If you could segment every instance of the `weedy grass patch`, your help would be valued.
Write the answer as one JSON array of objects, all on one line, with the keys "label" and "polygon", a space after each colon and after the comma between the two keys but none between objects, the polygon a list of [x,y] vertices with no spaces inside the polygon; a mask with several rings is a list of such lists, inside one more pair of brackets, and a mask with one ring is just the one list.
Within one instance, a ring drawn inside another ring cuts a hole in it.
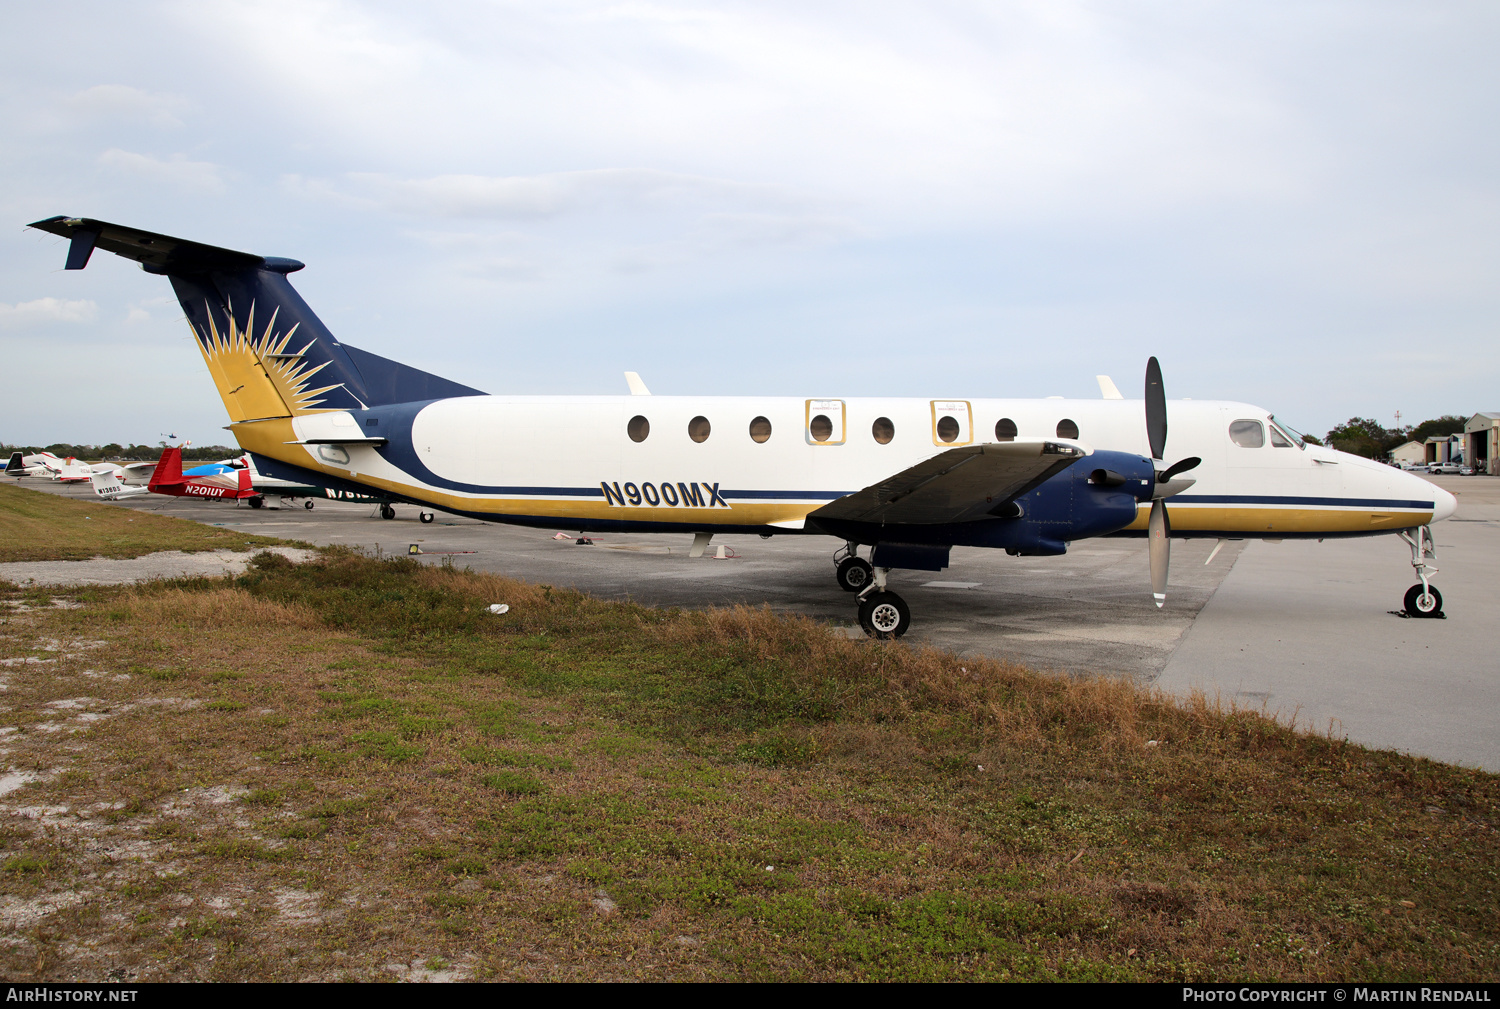
[{"label": "weedy grass patch", "polygon": [[1498,968],[1497,777],[1294,731],[1257,713],[1172,701],[1119,680],[1046,677],[1012,665],[836,636],[820,625],[759,610],[665,611],[598,601],[570,591],[336,550],[300,566],[263,554],[241,578],[155,584],[96,593],[83,608],[38,610],[6,617],[0,652],[31,655],[40,640],[106,639],[107,647],[8,672],[11,761],[35,774],[0,833],[0,887],[15,907],[52,908],[25,925],[0,918],[0,964],[11,978],[98,978],[125,968],[143,979],[372,979],[435,970],[475,979],[1134,980],[1485,980]]},{"label": "weedy grass patch", "polygon": [[97,501],[74,500],[6,483],[0,485],[0,563],[49,560],[85,560],[95,557],[129,559],[160,551],[194,552],[221,549],[241,551],[282,542],[269,537],[242,534],[178,518],[148,513]]}]

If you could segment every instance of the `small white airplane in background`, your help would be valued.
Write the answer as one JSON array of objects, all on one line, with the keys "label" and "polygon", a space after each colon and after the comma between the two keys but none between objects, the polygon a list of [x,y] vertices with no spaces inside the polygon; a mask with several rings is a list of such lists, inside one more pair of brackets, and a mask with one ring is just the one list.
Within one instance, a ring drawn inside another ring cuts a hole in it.
[{"label": "small white airplane in background", "polygon": [[78,461],[73,457],[61,458],[50,452],[43,452],[26,456],[14,451],[5,469],[7,475],[19,477],[43,477],[62,482],[82,482],[90,479],[93,471],[89,465]]},{"label": "small white airplane in background", "polygon": [[1428,524],[1453,514],[1455,497],[1423,479],[1358,457],[1311,445],[1262,408],[1238,402],[1182,401],[1171,404],[1175,463],[1166,463],[1168,409],[1157,361],[1148,362],[1144,401],[1126,401],[1106,379],[1103,400],[917,399],[651,396],[639,376],[628,375],[632,396],[496,397],[336,341],[286,279],[304,264],[213,247],[94,220],[56,217],[31,226],[70,239],[66,269],[83,269],[96,247],[131,259],[171,282],[232,421],[230,428],[265,476],[388,497],[490,521],[566,530],[693,534],[697,557],[715,533],[826,534],[846,542],[836,556],[838,584],[859,596],[859,623],[874,637],[899,637],[910,627],[910,610],[887,585],[891,569],[942,570],[954,545],[997,547],[1013,555],[1057,555],[1078,539],[1110,535],[1147,536],[1155,605],[1165,600],[1171,538],[1267,539],[1399,535],[1409,544],[1418,581],[1406,594],[1406,610],[1417,617],[1441,614],[1441,595],[1429,583],[1434,552]]},{"label": "small white airplane in background", "polygon": [[123,485],[113,471],[94,472],[91,481],[96,496],[108,501],[115,501],[132,497],[143,496],[151,492],[146,485]]}]

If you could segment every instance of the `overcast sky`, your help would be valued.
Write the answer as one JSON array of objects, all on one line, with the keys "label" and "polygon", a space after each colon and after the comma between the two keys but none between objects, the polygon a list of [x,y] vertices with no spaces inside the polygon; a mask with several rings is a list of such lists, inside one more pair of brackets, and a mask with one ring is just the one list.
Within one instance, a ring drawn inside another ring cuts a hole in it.
[{"label": "overcast sky", "polygon": [[494,393],[625,393],[622,370],[638,370],[655,394],[1096,396],[1098,372],[1138,397],[1147,356],[1161,357],[1169,396],[1249,400],[1316,434],[1357,413],[1387,423],[1500,408],[1496,324],[1500,298],[1500,7],[1492,3],[1271,2],[695,3],[152,3],[10,4],[0,42],[4,239],[0,246],[0,440],[13,443],[155,441],[168,431],[204,443],[228,440],[227,418],[166,281],[103,253],[82,273],[63,273],[64,243],[21,226],[52,215],[87,216],[309,264],[291,280],[340,339]]}]

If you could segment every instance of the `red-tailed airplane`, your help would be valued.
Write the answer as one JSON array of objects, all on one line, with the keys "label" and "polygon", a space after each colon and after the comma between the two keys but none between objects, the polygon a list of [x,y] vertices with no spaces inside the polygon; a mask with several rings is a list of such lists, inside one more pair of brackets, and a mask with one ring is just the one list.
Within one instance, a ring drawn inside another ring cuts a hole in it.
[{"label": "red-tailed airplane", "polygon": [[153,472],[147,488],[151,493],[208,499],[249,500],[259,497],[259,492],[253,488],[248,467],[217,474],[185,476],[182,467],[182,447],[169,446],[165,448]]}]

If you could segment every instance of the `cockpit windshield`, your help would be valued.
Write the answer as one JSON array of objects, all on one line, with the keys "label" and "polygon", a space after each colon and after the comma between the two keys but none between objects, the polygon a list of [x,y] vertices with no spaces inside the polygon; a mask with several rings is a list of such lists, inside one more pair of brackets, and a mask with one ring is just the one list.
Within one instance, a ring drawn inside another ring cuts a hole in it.
[{"label": "cockpit windshield", "polygon": [[[1272,443],[1274,447],[1287,447],[1294,446],[1301,450],[1305,450],[1306,438],[1299,432],[1272,416],[1268,418],[1272,433]],[[1278,433],[1283,438],[1277,438]]]}]

